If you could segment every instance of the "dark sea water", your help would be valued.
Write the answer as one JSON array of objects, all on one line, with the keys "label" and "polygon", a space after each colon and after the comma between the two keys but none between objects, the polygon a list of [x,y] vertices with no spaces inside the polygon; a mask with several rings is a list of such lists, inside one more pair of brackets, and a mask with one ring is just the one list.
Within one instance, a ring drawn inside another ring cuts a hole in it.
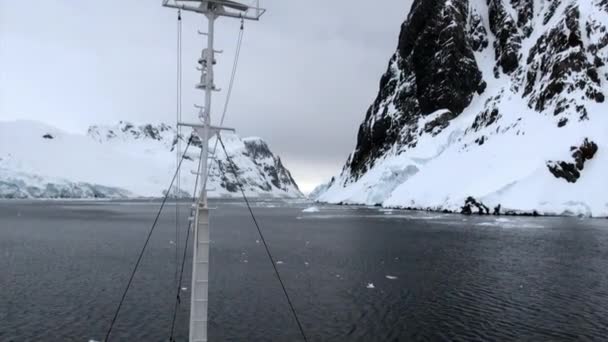
[{"label": "dark sea water", "polygon": [[[486,218],[350,207],[321,206],[318,213],[302,213],[308,203],[257,202],[254,209],[310,341],[537,341],[608,340],[608,220],[587,220],[575,218]],[[159,204],[155,202],[0,202],[0,341],[102,341]],[[210,289],[210,341],[300,341],[299,333],[255,229],[243,203],[235,201],[213,202]],[[168,205],[129,292],[110,340],[114,341],[168,341],[175,292],[175,205]],[[178,317],[177,339],[186,342],[190,280],[188,272]],[[184,245],[187,205],[181,205],[179,249]]]}]

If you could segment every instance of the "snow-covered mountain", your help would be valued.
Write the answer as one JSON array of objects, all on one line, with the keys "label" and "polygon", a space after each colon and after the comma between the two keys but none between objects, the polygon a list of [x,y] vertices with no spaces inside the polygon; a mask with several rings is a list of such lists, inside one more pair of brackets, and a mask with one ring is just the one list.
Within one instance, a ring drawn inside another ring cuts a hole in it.
[{"label": "snow-covered mountain", "polygon": [[387,72],[381,78],[378,96],[370,107],[359,130],[356,147],[349,157],[340,174],[318,191],[317,200],[329,202],[380,204],[385,206],[465,212],[514,212],[598,216],[608,216],[608,106],[605,101],[608,77],[608,0],[415,0],[406,21],[402,24],[397,50],[390,60]]},{"label": "snow-covered mountain", "polygon": [[[165,124],[137,126],[127,122],[121,122],[114,126],[91,126],[85,134],[72,134],[38,122],[26,121],[0,122],[0,198],[113,198],[158,197],[165,193],[176,167],[176,154],[177,136],[174,127]],[[265,142],[259,138],[240,139],[237,135],[222,133],[222,139],[231,158],[236,165],[239,181],[243,184],[247,195],[254,197],[302,197],[301,193],[292,177],[279,158],[272,153]],[[225,197],[240,196],[240,191],[223,150],[218,146],[214,160],[210,163],[209,197]],[[194,189],[195,175],[189,171],[197,169],[201,143],[194,140],[182,165],[180,181],[180,191],[182,195],[190,195]],[[189,133],[184,132],[180,140],[182,150],[186,146]],[[212,149],[215,144],[215,137],[209,142]]]}]

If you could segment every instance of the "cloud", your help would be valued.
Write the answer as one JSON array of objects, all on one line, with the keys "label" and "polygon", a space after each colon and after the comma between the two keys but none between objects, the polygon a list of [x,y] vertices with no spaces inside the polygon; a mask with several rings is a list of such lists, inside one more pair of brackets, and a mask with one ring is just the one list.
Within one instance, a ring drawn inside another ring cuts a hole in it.
[{"label": "cloud", "polygon": [[[376,94],[380,77],[397,45],[398,30],[409,9],[410,1],[396,0],[373,2],[340,0],[287,1],[262,1],[268,11],[260,22],[246,22],[240,62],[226,125],[233,127],[243,136],[254,135],[263,137],[282,158],[299,182],[310,186],[335,174],[354,147],[358,127]],[[39,1],[0,2],[0,119],[36,119],[70,130],[83,130],[92,123],[112,123],[122,119],[140,122],[173,122],[175,118],[176,96],[176,12],[159,6],[161,1]],[[204,39],[195,32],[206,26],[201,16],[187,13],[183,21],[183,110],[185,119],[195,120],[194,103],[203,103],[202,94],[192,87],[199,76],[195,67]],[[218,56],[216,84],[221,88],[227,89],[239,25],[237,20],[219,19],[217,27],[216,45],[225,52]],[[214,97],[213,112],[217,120],[224,104],[224,92]]]}]

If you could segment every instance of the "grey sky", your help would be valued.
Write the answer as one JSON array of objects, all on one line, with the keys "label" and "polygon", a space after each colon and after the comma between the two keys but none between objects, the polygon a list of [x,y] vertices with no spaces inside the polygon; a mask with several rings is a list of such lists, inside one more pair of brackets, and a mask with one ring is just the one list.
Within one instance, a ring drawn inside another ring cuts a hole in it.
[{"label": "grey sky", "polygon": [[[269,142],[271,149],[280,155],[302,188],[306,191],[337,173],[354,146],[358,127],[369,105],[376,95],[379,79],[396,47],[400,25],[406,16],[411,0],[358,1],[346,0],[322,1],[262,0],[262,5],[269,10],[260,22],[247,22],[237,78],[225,126],[235,127],[241,136],[260,136]],[[175,94],[176,12],[160,6],[161,1],[131,0],[96,0],[18,1],[0,0],[0,120],[35,119],[72,131],[84,131],[90,124],[101,123],[113,124],[120,120],[173,123],[175,119]],[[202,103],[202,93],[192,88],[199,74],[194,68],[204,40],[195,31],[205,26],[202,17],[188,13],[184,15],[183,40],[183,117],[195,119],[194,103]],[[225,52],[218,57],[216,83],[221,88],[227,88],[239,26],[238,20],[220,19],[215,44]],[[214,98],[213,114],[216,121],[223,106],[225,91]]]}]

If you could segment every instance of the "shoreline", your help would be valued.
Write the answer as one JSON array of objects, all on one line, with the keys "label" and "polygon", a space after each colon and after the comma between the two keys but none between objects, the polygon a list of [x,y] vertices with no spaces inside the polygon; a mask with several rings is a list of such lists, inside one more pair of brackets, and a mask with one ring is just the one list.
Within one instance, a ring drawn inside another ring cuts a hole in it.
[{"label": "shoreline", "polygon": [[531,211],[509,210],[495,214],[493,213],[484,213],[481,211],[476,212],[464,213],[463,210],[457,211],[446,209],[438,209],[417,207],[383,206],[380,204],[375,204],[371,205],[367,204],[342,202],[334,203],[313,200],[314,203],[330,205],[349,206],[372,207],[396,210],[402,210],[420,212],[425,212],[445,214],[451,214],[465,216],[465,217],[472,216],[486,217],[491,216],[521,217],[568,218],[603,219],[608,219],[608,216],[598,216],[576,215],[563,215],[551,213],[543,213],[536,210]]}]

